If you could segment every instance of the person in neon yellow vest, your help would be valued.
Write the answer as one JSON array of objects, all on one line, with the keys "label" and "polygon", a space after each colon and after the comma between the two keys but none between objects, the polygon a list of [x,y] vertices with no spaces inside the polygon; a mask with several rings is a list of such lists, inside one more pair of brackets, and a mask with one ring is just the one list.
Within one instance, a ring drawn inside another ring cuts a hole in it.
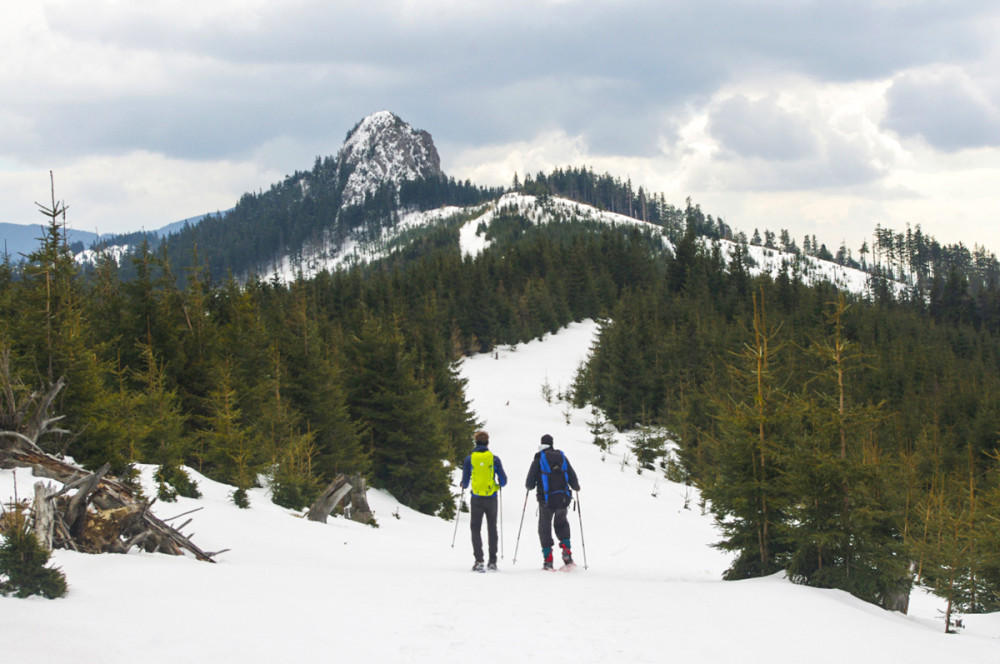
[{"label": "person in neon yellow vest", "polygon": [[[497,526],[498,504],[498,490],[508,482],[500,458],[489,450],[489,434],[485,431],[478,431],[474,437],[475,448],[464,461],[461,485],[463,490],[471,486],[470,510],[471,516],[471,533],[475,562],[472,571],[482,572],[486,570],[496,571],[497,567],[498,530]],[[489,556],[487,564],[484,568],[484,554],[481,530],[484,515],[487,521],[488,549]]]}]

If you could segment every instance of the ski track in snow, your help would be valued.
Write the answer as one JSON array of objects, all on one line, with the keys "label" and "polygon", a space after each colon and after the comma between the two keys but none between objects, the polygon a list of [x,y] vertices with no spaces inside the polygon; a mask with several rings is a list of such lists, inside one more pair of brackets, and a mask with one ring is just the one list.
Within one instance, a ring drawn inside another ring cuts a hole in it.
[{"label": "ski track in snow", "polygon": [[[909,616],[885,612],[841,592],[796,586],[778,576],[738,582],[720,581],[729,559],[709,545],[717,539],[710,517],[701,513],[696,492],[622,463],[624,436],[603,462],[586,425],[590,412],[543,401],[541,386],[547,382],[555,394],[567,388],[591,344],[597,325],[587,321],[540,340],[464,361],[469,398],[510,478],[502,500],[503,555],[498,573],[473,574],[467,512],[461,515],[453,548],[454,523],[412,512],[381,491],[368,491],[380,527],[372,528],[334,517],[322,525],[271,504],[263,488],[251,491],[252,509],[239,511],[228,499],[230,488],[198,476],[204,498],[154,506],[158,517],[168,517],[201,506],[186,530],[204,551],[231,548],[213,564],[159,554],[88,555],[56,550],[53,562],[66,572],[71,590],[64,600],[0,598],[3,661],[20,663],[117,661],[160,662],[266,662],[326,659],[377,662],[455,662],[482,659],[501,662],[788,662],[878,664],[889,662],[996,662],[1000,656],[1000,615],[966,616],[967,629],[959,636],[942,634],[941,601],[915,590]],[[567,574],[543,574],[535,524],[534,494],[527,497],[522,482],[543,433],[550,433],[579,473],[587,570],[578,512],[569,513],[578,570]],[[15,473],[19,496],[30,496],[35,479],[22,469]],[[7,502],[14,492],[14,472],[1,470],[0,498]],[[142,479],[151,487],[151,469],[146,467]]]}]

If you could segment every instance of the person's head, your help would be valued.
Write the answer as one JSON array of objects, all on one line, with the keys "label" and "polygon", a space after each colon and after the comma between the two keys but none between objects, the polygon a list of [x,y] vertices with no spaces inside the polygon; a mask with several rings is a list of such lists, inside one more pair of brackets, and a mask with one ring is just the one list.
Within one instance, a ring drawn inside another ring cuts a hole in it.
[{"label": "person's head", "polygon": [[539,450],[543,451],[547,449],[553,449],[553,440],[552,435],[546,434],[541,437],[541,441]]},{"label": "person's head", "polygon": [[485,431],[478,431],[474,436],[474,441],[475,445],[480,446],[488,446],[489,442],[489,434]]}]

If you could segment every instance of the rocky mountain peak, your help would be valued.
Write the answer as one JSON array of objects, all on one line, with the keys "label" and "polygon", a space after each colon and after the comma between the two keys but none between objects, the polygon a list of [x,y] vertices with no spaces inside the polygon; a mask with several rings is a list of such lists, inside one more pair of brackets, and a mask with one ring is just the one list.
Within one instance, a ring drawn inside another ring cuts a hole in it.
[{"label": "rocky mountain peak", "polygon": [[392,182],[396,185],[405,180],[413,180],[441,175],[439,156],[429,132],[417,130],[389,111],[380,111],[368,116],[350,131],[337,157],[338,169],[341,174],[348,173],[343,194],[344,206],[363,203],[366,193],[371,193],[387,182]]}]

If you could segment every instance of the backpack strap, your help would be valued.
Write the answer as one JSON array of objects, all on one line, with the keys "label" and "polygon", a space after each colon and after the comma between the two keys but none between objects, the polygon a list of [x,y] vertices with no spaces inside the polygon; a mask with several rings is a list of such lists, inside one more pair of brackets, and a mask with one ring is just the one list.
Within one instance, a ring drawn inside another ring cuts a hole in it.
[{"label": "backpack strap", "polygon": [[551,468],[548,462],[546,453],[544,450],[540,452],[539,457],[544,502],[548,503],[549,475],[551,471]]}]

